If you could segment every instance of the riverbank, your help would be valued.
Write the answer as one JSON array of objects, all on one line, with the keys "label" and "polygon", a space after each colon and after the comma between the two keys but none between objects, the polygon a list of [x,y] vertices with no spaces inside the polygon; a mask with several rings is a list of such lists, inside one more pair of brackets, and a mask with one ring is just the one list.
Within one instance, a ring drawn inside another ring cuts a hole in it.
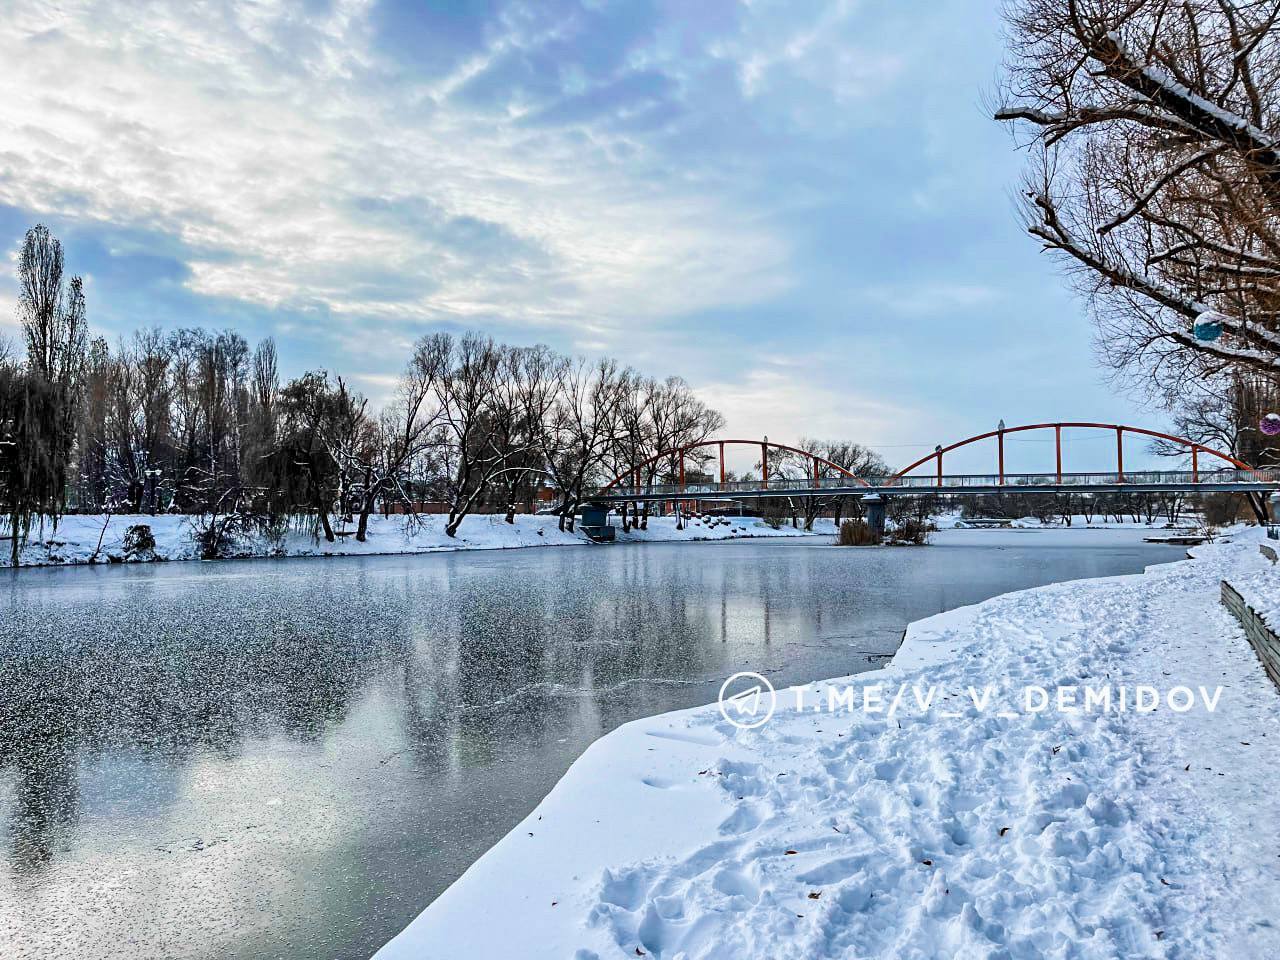
[{"label": "riverbank", "polygon": [[[517,515],[513,524],[507,524],[504,515],[468,515],[454,538],[444,533],[445,517],[434,514],[417,518],[372,516],[364,543],[355,539],[352,526],[332,544],[292,528],[275,540],[262,536],[239,538],[220,559],[414,554],[461,550],[507,549],[540,546],[580,545],[591,541],[579,530],[561,531],[556,516]],[[51,566],[95,563],[199,560],[201,552],[194,536],[192,517],[176,515],[119,515],[70,515],[60,519],[56,532],[47,524],[43,532],[36,528],[20,555],[20,566]],[[647,529],[617,530],[618,542],[671,542],[765,537],[834,536],[835,528],[831,520],[818,520],[812,532],[784,525],[775,529],[757,518],[688,518],[680,530],[674,517],[650,517]],[[128,529],[140,525],[148,527],[156,544],[149,550],[132,552],[125,547]],[[11,565],[5,547],[0,567]]]},{"label": "riverbank", "polygon": [[[229,544],[218,559],[392,555],[552,546],[579,545],[591,542],[580,530],[560,531],[558,517],[521,514],[509,525],[503,515],[478,514],[467,517],[453,539],[444,532],[445,516],[427,514],[418,518],[371,516],[365,542],[355,540],[354,525],[336,526],[337,539],[331,544],[302,529],[289,528],[276,538],[259,535],[239,537]],[[69,515],[61,518],[55,531],[50,523],[35,528],[20,553],[20,567],[201,560],[201,549],[195,538],[194,517],[183,515],[114,514],[106,515]],[[835,536],[837,531],[832,519],[818,518],[811,532],[784,524],[775,528],[758,518],[687,518],[680,530],[675,517],[649,517],[647,529],[633,529],[624,533],[614,517],[617,542],[679,542],[770,537]],[[1099,519],[1088,525],[1081,516],[1075,526],[1039,523],[1027,517],[1013,523],[1013,529],[1036,531],[1038,536],[1088,529],[1154,529],[1157,525],[1106,522]],[[139,551],[129,549],[128,530],[145,525],[155,542],[152,548]],[[940,529],[962,529],[966,526],[953,515],[935,518]],[[0,550],[0,568],[11,566],[8,548]]]},{"label": "riverbank", "polygon": [[[1280,907],[1280,790],[1280,699],[1218,597],[1222,577],[1247,577],[1258,590],[1280,593],[1280,575],[1260,558],[1253,530],[1236,541],[1196,548],[1197,559],[1149,568],[1143,575],[1071,582],[1010,594],[915,623],[888,669],[825,683],[807,692],[805,704],[826,703],[825,691],[858,691],[854,710],[796,711],[794,689],[779,691],[778,713],[757,731],[733,728],[713,705],[631,722],[594,743],[538,807],[377,955],[380,959],[519,956],[594,958],[621,957],[970,957],[1261,956],[1280,952],[1280,930],[1271,919]],[[1085,687],[1112,691],[1112,710],[1079,710]],[[1068,699],[1063,708],[1032,709],[1024,694],[1033,687]],[[1162,699],[1153,711],[1132,708],[1139,686],[1153,686]],[[1166,697],[1175,686],[1192,692],[1192,709]],[[908,691],[891,719],[884,707],[898,690]],[[878,711],[867,689],[878,682],[886,693]]]}]

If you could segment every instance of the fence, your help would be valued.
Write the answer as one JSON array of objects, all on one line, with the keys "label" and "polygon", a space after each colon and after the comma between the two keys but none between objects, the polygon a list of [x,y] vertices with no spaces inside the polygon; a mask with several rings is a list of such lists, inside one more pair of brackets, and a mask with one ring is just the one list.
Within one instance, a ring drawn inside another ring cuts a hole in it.
[{"label": "fence", "polygon": [[1241,594],[1226,581],[1221,582],[1221,601],[1242,625],[1247,638],[1262,664],[1265,671],[1275,685],[1280,689],[1280,639],[1264,620],[1250,607]]}]

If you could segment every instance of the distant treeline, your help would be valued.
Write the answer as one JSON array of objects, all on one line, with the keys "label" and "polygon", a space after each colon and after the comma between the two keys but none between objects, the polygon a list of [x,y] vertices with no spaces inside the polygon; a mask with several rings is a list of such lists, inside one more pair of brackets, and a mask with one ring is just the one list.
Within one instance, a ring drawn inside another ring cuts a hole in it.
[{"label": "distant treeline", "polygon": [[[679,469],[675,457],[648,462],[664,451],[705,440],[721,428],[724,420],[680,378],[654,379],[607,359],[590,361],[563,356],[544,346],[516,347],[479,334],[424,336],[413,345],[391,400],[377,410],[342,378],[319,369],[281,383],[275,344],[268,338],[252,347],[235,331],[142,329],[115,345],[89,335],[81,279],[65,278],[62,247],[43,225],[27,233],[18,262],[19,313],[26,349],[0,349],[0,492],[15,551],[35,518],[55,518],[66,512],[178,512],[196,515],[212,554],[222,539],[247,526],[266,527],[303,516],[321,537],[334,539],[334,516],[351,517],[362,540],[370,513],[391,509],[412,514],[427,503],[447,514],[446,529],[451,536],[472,511],[530,511],[540,504],[559,511],[562,525],[571,527],[577,504],[614,475],[638,475],[643,482],[671,482]],[[862,473],[884,471],[885,464],[859,444],[808,444],[808,448]],[[688,480],[706,479],[704,458],[695,453],[685,459]],[[780,457],[769,468],[778,477],[801,465]]]},{"label": "distant treeline", "polygon": [[[724,423],[679,377],[659,381],[607,359],[592,362],[562,356],[544,346],[514,347],[478,334],[424,336],[414,345],[391,401],[376,410],[341,377],[318,369],[281,383],[275,345],[269,338],[252,347],[234,331],[143,329],[112,348],[103,337],[89,338],[83,287],[79,277],[65,278],[61,243],[41,224],[27,233],[19,259],[19,317],[25,341],[25,359],[9,344],[0,353],[0,446],[3,504],[11,529],[24,536],[34,517],[55,517],[65,512],[179,512],[204,515],[220,536],[228,524],[265,522],[301,514],[313,517],[320,535],[333,540],[332,515],[358,516],[357,537],[363,540],[369,514],[394,504],[444,503],[450,536],[470,511],[532,509],[539,488],[551,490],[567,524],[579,499],[605,476],[677,446],[704,439]],[[665,468],[657,463],[648,469],[656,480]]]}]

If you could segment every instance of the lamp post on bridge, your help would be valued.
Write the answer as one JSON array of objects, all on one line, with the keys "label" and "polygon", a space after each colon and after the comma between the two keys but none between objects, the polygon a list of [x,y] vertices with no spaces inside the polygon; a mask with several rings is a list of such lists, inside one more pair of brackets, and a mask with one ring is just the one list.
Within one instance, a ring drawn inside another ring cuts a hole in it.
[{"label": "lamp post on bridge", "polygon": [[1004,485],[1005,463],[1004,438],[1006,427],[1004,419],[1000,419],[997,426],[998,450],[998,485]]}]

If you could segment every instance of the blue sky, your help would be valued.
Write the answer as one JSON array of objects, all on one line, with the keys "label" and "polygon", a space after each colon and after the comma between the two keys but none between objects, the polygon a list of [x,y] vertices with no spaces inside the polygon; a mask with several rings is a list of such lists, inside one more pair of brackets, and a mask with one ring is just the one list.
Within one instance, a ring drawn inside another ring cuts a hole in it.
[{"label": "blue sky", "polygon": [[[247,337],[276,336],[286,374],[319,367],[342,373],[375,399],[388,389],[417,335],[439,329],[481,329],[514,343],[546,342],[569,353],[609,353],[650,373],[681,373],[729,417],[729,432],[743,436],[851,438],[879,446],[892,462],[995,424],[1074,418],[1160,426],[1164,418],[1106,385],[1094,361],[1090,325],[1049,261],[1017,227],[1010,198],[1023,158],[980,106],[1002,59],[997,5],[983,0],[881,3],[530,0],[526,2],[283,2],[131,4],[10,0],[0,31],[0,243],[12,256],[26,227],[42,219],[66,242],[71,269],[87,276],[91,325],[112,339],[141,325],[235,327]],[[0,280],[0,323],[13,323],[12,268]]]}]

